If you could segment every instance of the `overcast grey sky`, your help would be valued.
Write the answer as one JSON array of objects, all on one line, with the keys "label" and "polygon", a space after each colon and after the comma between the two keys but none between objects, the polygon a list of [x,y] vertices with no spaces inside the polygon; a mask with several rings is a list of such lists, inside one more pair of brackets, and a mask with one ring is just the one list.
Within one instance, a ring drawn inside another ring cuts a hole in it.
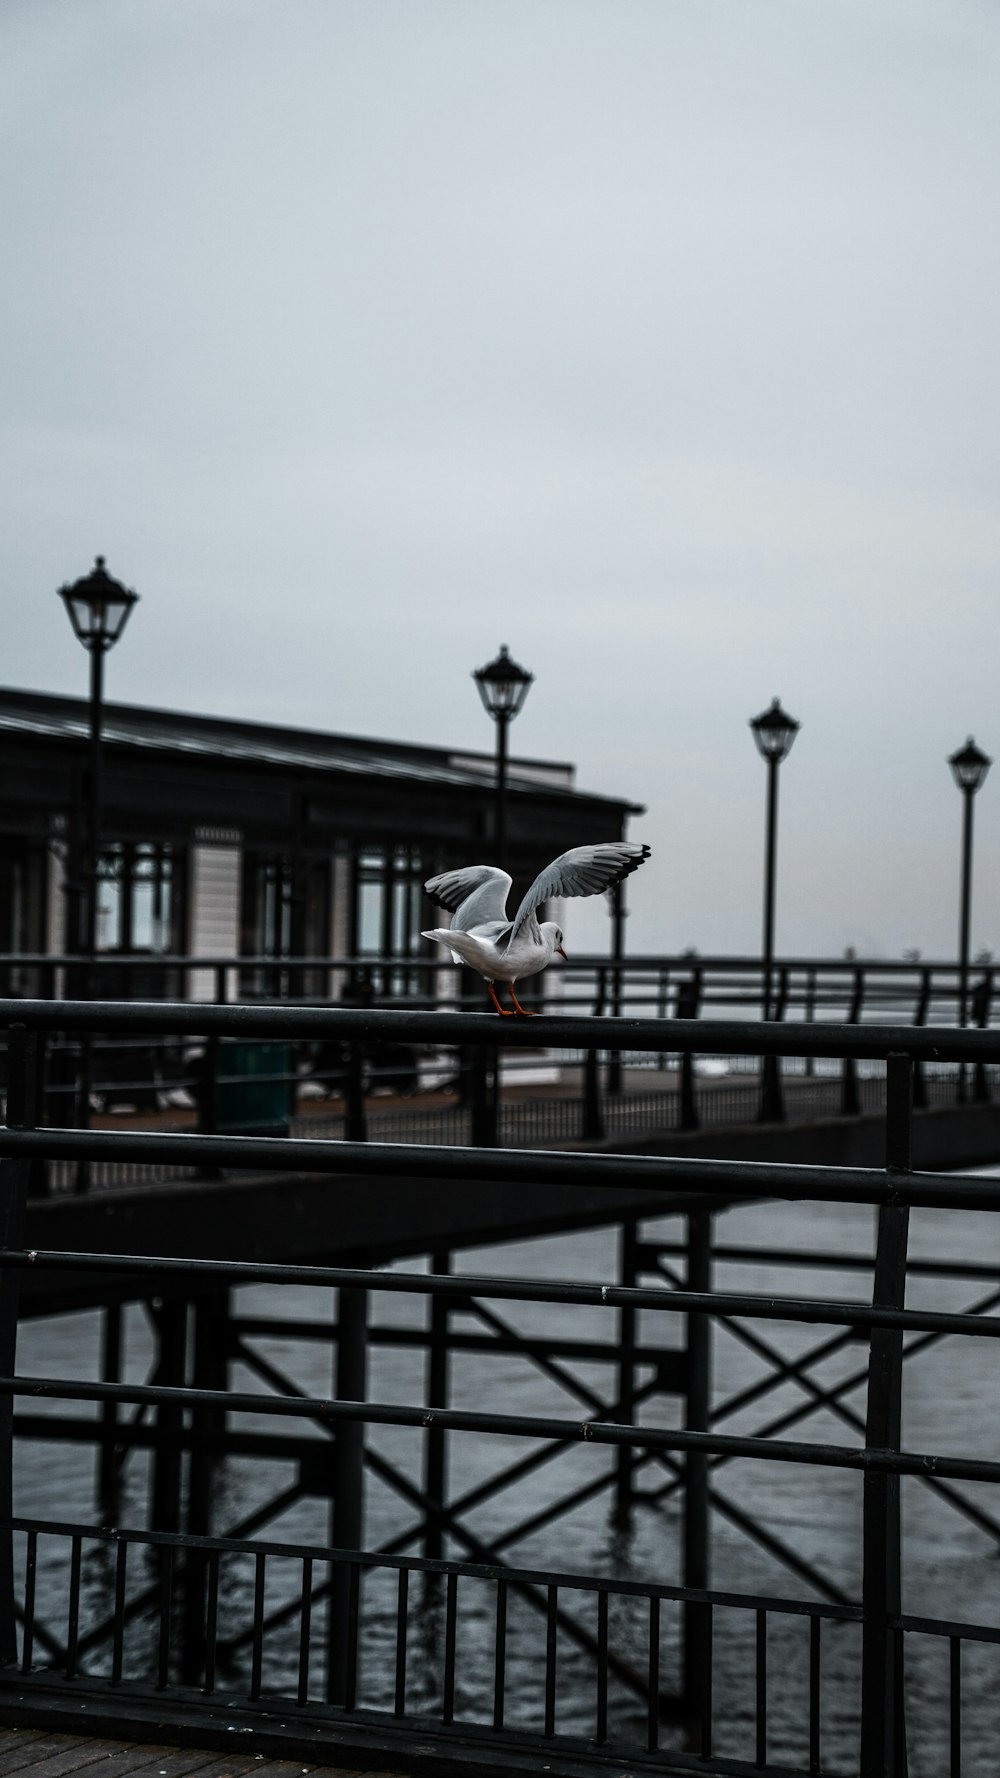
[{"label": "overcast grey sky", "polygon": [[[997,697],[1000,443],[1000,7],[991,0],[146,0],[6,0],[0,15],[0,180],[5,268],[0,295],[0,550],[7,617],[1,681],[82,692],[86,663],[53,592],[101,552],[143,599],[108,670],[112,698],[461,746],[493,746],[469,673],[505,642],[537,678],[512,739],[516,751],[575,760],[580,784],[645,801],[654,861],[631,885],[633,947],[743,950],[759,943],[765,774],[745,722],[777,693],[804,726],[782,775],[778,942],[785,951],[954,952],[961,802],[944,760],[969,735],[1000,756]],[[1000,763],[978,798],[974,944],[1000,948]],[[578,943],[604,936],[601,907],[570,927]]]}]

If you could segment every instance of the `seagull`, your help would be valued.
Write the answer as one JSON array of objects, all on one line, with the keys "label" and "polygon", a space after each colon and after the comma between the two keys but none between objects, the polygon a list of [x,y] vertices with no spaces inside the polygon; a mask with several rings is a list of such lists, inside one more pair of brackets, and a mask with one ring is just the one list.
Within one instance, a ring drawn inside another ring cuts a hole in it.
[{"label": "seagull", "polygon": [[561,928],[554,922],[538,923],[535,909],[552,898],[591,896],[613,887],[641,865],[650,854],[649,845],[624,841],[580,846],[561,854],[539,874],[523,899],[512,922],[507,916],[506,901],[513,882],[507,871],[492,865],[476,865],[435,875],[423,886],[435,904],[452,912],[451,926],[425,931],[420,935],[447,947],[456,962],[468,964],[485,978],[493,1005],[500,1016],[514,1016],[497,998],[494,982],[506,983],[517,1013],[532,1016],[516,999],[514,981],[541,972],[557,954],[566,959]]}]

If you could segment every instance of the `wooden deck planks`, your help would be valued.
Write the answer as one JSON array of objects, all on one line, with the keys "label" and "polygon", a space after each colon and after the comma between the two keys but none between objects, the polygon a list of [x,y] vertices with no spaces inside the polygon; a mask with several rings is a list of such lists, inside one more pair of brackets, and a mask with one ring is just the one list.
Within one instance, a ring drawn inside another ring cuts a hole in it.
[{"label": "wooden deck planks", "polygon": [[357,1778],[390,1778],[376,1768],[342,1768],[252,1754],[236,1747],[227,1755],[211,1750],[80,1737],[74,1734],[54,1735],[44,1730],[0,1729],[0,1773],[3,1778],[96,1778],[259,1778]]}]

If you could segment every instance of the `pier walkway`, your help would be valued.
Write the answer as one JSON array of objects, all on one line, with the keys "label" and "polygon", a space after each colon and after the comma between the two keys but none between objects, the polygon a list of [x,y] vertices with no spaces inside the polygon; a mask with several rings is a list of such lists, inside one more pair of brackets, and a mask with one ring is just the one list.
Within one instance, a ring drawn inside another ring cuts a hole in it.
[{"label": "pier walkway", "polygon": [[215,1751],[133,1740],[108,1740],[68,1733],[54,1734],[47,1730],[13,1728],[0,1731],[0,1766],[5,1778],[252,1778],[352,1778],[381,1778],[380,1768],[368,1765],[335,1766],[283,1759],[236,1749],[222,1756]]}]

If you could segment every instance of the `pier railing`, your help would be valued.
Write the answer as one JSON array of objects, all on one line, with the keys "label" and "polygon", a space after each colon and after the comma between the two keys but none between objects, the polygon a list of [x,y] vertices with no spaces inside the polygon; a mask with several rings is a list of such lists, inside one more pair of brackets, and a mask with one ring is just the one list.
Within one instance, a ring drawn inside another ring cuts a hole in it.
[{"label": "pier railing", "polygon": [[[263,1000],[466,1009],[478,1003],[479,983],[444,961],[436,949],[432,954],[375,956],[100,953],[91,961],[74,954],[0,953],[0,997],[70,998],[84,979],[95,982],[100,999],[187,999],[223,1003]],[[618,959],[600,955],[573,956],[543,980],[564,1011],[608,1012],[646,1017],[717,1017],[724,1009],[744,1017],[760,1016],[765,1002],[764,968],[760,956],[680,954],[634,954]],[[961,1024],[964,974],[957,959],[909,959],[782,957],[773,962],[770,1002],[774,1019]],[[966,985],[965,1022],[980,1029],[989,1025],[995,1011],[1000,963],[987,958],[972,964]]]},{"label": "pier railing", "polygon": [[[791,991],[779,1004],[771,1042],[748,1045],[745,1016],[724,1020],[699,1016],[730,996],[738,976],[672,977],[672,999],[655,986],[656,1018],[614,1015],[613,1008],[677,967],[640,961],[621,967],[617,988],[601,962],[582,999],[595,1018],[580,1019],[569,985],[540,1018],[517,1024],[517,1038],[496,1019],[501,1047],[464,1041],[480,1015],[432,1006],[379,1001],[377,981],[354,1001],[318,1005],[262,1000],[230,1007],[226,1001],[102,1001],[98,1018],[92,1000],[11,1001],[31,1023],[36,1122],[88,1128],[95,1113],[127,1112],[162,1126],[172,1105],[176,1129],[195,1127],[203,1134],[282,1134],[530,1146],[755,1123],[880,1113],[885,1099],[884,1056],[889,1013],[910,1013],[915,1104],[919,1107],[991,1101],[1000,1083],[988,1041],[969,1063],[948,1060],[937,1041],[940,1014],[953,1010],[954,972],[940,966],[940,980],[911,1007],[906,997],[912,982],[894,965],[843,1000],[844,974],[832,966],[821,997],[802,1008]],[[38,1189],[78,1190],[109,1172],[61,1162],[35,1174]],[[977,1030],[986,1034],[993,999],[977,1000]],[[6,1043],[0,1029],[0,1094],[6,1081]],[[129,964],[107,964],[108,979],[125,980]]]},{"label": "pier railing", "polygon": [[[886,1077],[884,1168],[836,1168],[664,1157],[36,1128],[38,1040],[53,1029],[95,1033],[192,1029],[190,1005],[0,1004],[11,1043],[6,1125],[0,1132],[0,1706],[14,1720],[142,1731],[152,1722],[194,1740],[246,1733],[246,1748],[446,1770],[827,1773],[903,1778],[911,1711],[934,1715],[941,1773],[972,1772],[965,1748],[984,1735],[966,1688],[971,1659],[1000,1641],[997,1626],[902,1609],[901,1487],[909,1478],[938,1490],[972,1484],[978,1514],[1000,1480],[1000,1458],[910,1447],[903,1441],[905,1339],[998,1339],[997,1290],[968,1312],[905,1307],[909,1210],[939,1208],[979,1216],[1000,1211],[1000,1180],[916,1173],[909,1152],[916,1063],[998,1064],[1000,1035],[978,1031],[673,1022],[553,1018],[554,1041],[570,1049],[694,1049],[703,1054],[804,1055],[881,1063]],[[27,1251],[22,1231],[32,1167],[55,1158],[87,1163],[109,1158],[281,1175],[432,1180],[634,1194],[687,1219],[686,1275],[651,1285],[275,1264],[93,1252]],[[163,1366],[159,1380],[16,1374],[16,1280],[26,1272],[96,1274],[112,1296],[124,1287],[163,1302],[254,1282],[337,1292],[337,1386],[332,1396],[228,1390],[210,1348],[193,1374]],[[618,1372],[610,1393],[588,1390],[574,1416],[455,1403],[434,1365],[424,1400],[369,1399],[363,1362],[372,1297],[419,1297],[434,1319],[470,1305],[574,1305],[616,1318]],[[637,1474],[657,1468],[684,1490],[682,1582],[559,1564],[507,1564],[473,1540],[446,1487],[442,1440],[496,1443],[497,1452],[574,1453],[583,1487],[592,1486],[595,1460],[625,1515],[638,1505]],[[722,1461],[858,1476],[862,1582],[854,1597],[738,1591],[709,1585],[707,1519],[711,1469]],[[757,1330],[770,1324],[819,1325],[868,1347],[863,1435],[841,1443],[719,1432],[710,1411],[710,1329],[725,1318]],[[15,1402],[84,1403],[89,1416],[68,1437],[113,1444],[126,1409],[169,1466],[189,1463],[186,1529],[26,1513],[12,1492]],[[878,1221],[870,1301],[713,1290],[710,1220],[723,1206],[763,1200],[872,1205]],[[291,1424],[288,1449],[331,1501],[330,1538],[319,1542],[212,1533],[205,1464],[243,1441],[279,1444]],[[531,1027],[481,1016],[249,1007],[200,1007],[194,1026],[208,1036],[278,1036],[334,1026],[349,1041],[457,1042],[477,1050],[532,1044]],[[366,1461],[393,1468],[374,1446],[375,1432],[389,1427],[414,1441],[393,1480],[414,1510],[425,1554],[365,1543],[361,1479]],[[683,1328],[683,1361],[674,1377],[682,1423],[642,1419],[637,1378],[651,1351],[669,1358],[674,1327]],[[751,1702],[739,1720],[717,1700],[718,1647],[736,1643]],[[796,1702],[786,1655],[796,1625],[804,1638],[805,1691]],[[943,1667],[925,1663],[914,1686],[914,1645],[930,1640],[944,1651]],[[832,1718],[839,1724],[835,1765],[824,1745]],[[572,1711],[565,1704],[568,1669],[575,1673]]]}]

